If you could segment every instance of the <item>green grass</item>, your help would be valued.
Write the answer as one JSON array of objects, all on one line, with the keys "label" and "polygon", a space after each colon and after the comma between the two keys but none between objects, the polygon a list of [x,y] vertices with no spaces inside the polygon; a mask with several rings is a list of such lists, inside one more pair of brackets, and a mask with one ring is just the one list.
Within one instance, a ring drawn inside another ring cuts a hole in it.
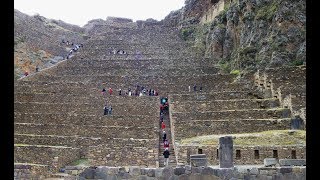
[{"label": "green grass", "polygon": [[230,73],[230,74],[237,75],[237,76],[240,75],[240,70],[232,70]]},{"label": "green grass", "polygon": [[72,166],[79,166],[83,165],[86,166],[90,166],[89,161],[88,159],[79,159],[69,164]]},{"label": "green grass", "polygon": [[[257,146],[257,145],[261,146],[284,145],[305,145],[306,143],[306,131],[302,130],[273,130],[269,131],[265,131],[256,133],[230,134],[230,135],[234,137],[234,145],[245,146]],[[207,136],[200,136],[181,140],[180,146],[181,145],[189,145],[193,146],[210,145],[217,146],[219,143],[219,137],[224,136],[226,135],[209,135]]]}]

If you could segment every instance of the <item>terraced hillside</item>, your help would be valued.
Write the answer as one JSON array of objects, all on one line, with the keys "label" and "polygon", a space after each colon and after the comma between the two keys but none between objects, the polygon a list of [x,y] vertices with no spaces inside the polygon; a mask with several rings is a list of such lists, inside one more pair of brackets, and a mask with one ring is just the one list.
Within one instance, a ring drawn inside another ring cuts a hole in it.
[{"label": "terraced hillside", "polygon": [[[168,137],[171,144],[170,153],[170,165],[189,162],[188,155],[202,148],[204,153],[210,152],[210,162],[217,163],[216,159],[212,160],[216,151],[216,146],[203,148],[198,146],[185,146],[181,144],[181,140],[197,136],[217,134],[251,133],[269,130],[291,129],[293,113],[305,109],[305,104],[296,104],[289,85],[282,88],[281,84],[289,82],[295,86],[300,82],[301,89],[296,91],[305,92],[305,87],[301,81],[294,82],[290,80],[305,73],[304,68],[300,68],[298,72],[285,77],[284,81],[277,79],[278,75],[272,72],[282,70],[272,69],[255,75],[251,73],[237,81],[236,76],[231,74],[220,74],[218,69],[207,59],[203,59],[194,53],[194,47],[180,38],[177,29],[156,25],[144,27],[117,28],[113,29],[105,25],[98,28],[100,33],[105,28],[109,32],[97,34],[84,42],[84,47],[71,58],[59,63],[53,67],[25,77],[15,83],[14,104],[15,125],[14,138],[14,161],[16,166],[27,165],[34,168],[35,174],[49,174],[79,159],[87,159],[91,166],[129,166],[160,167],[163,161],[162,150],[163,145],[159,139],[160,130],[159,123],[159,111],[160,97],[169,97],[169,112],[164,120],[167,125]],[[137,86],[155,90],[159,96],[128,96],[128,89],[134,90]],[[103,115],[103,108],[105,104],[112,105],[112,115]],[[255,161],[237,159],[239,163],[260,163],[264,160],[260,158]],[[102,88],[113,88],[113,94],[101,95]],[[301,151],[297,151],[297,156],[304,156],[305,145],[302,145]],[[125,54],[114,54],[112,50],[124,50]],[[293,144],[293,150],[298,149],[300,146]],[[194,84],[198,85],[195,92],[193,88]],[[266,83],[260,83],[260,79],[264,79]],[[266,150],[274,148],[267,145]],[[120,96],[118,89],[123,90]],[[269,73],[275,75],[273,79]],[[270,88],[272,93],[267,93]],[[198,91],[201,85],[202,91]]]}]

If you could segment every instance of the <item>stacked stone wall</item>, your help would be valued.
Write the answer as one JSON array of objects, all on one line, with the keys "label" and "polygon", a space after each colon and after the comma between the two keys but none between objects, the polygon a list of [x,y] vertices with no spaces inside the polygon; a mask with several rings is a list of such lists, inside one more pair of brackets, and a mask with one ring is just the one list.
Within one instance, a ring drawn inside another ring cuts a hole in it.
[{"label": "stacked stone wall", "polygon": [[[49,166],[37,165],[19,164],[15,164],[14,167],[14,179],[42,179],[49,175],[50,169],[50,167]],[[39,173],[40,172],[42,173]]]},{"label": "stacked stone wall", "polygon": [[[235,165],[263,164],[265,158],[274,158],[274,150],[276,150],[278,155],[277,159],[291,159],[292,150],[296,150],[296,159],[306,159],[306,145],[285,146],[287,145],[279,146],[243,146],[233,145],[233,161]],[[179,158],[179,162],[185,164],[189,164],[190,160],[189,155],[192,154],[198,154],[198,150],[202,148],[202,153],[206,155],[209,165],[219,165],[218,146],[179,146],[178,149]],[[240,157],[236,154],[238,149],[240,152]],[[256,154],[257,152],[258,150],[258,154]]]},{"label": "stacked stone wall", "polygon": [[203,179],[213,180],[232,179],[259,179],[282,180],[299,180],[306,179],[306,167],[302,166],[296,167],[242,167],[228,168],[206,167],[192,167],[188,166],[182,167],[151,168],[146,168],[134,166],[124,167],[113,167],[97,166],[99,167],[90,168],[86,169],[83,173],[80,174],[80,179],[147,179],[188,179],[192,180]]},{"label": "stacked stone wall", "polygon": [[175,123],[184,125],[175,126],[175,139],[178,140],[199,136],[210,135],[214,133],[217,134],[245,133],[249,133],[265,131],[277,129],[280,130],[291,129],[291,121],[290,117],[285,119],[276,119],[278,120],[273,119],[269,120],[261,119],[257,119],[225,120],[217,120],[183,121],[176,121]]},{"label": "stacked stone wall", "polygon": [[[53,166],[59,167],[65,164],[73,162],[75,160],[80,158],[80,149],[78,148],[63,147],[38,146],[21,146],[15,145],[14,148],[14,162],[21,163],[27,163],[32,162],[36,164],[48,165]],[[55,158],[58,157],[58,159]]]},{"label": "stacked stone wall", "polygon": [[151,126],[147,127],[134,127],[110,126],[88,125],[85,126],[68,124],[53,125],[49,124],[21,124],[15,123],[15,134],[26,134],[49,135],[53,135],[70,136],[75,135],[89,137],[93,137],[114,138],[118,137],[127,138],[132,138],[141,137],[149,139],[154,139],[152,138],[158,137],[158,129]]},{"label": "stacked stone wall", "polygon": [[[110,143],[110,142],[106,145],[101,145],[90,147],[88,154],[88,157],[91,165],[96,166],[105,166],[103,165],[112,166],[133,166],[152,167],[156,167],[157,165],[156,161],[158,161],[158,155],[159,153],[157,147],[158,143],[158,139],[156,137],[153,139],[136,140],[126,139],[119,139],[113,140],[118,143]],[[146,138],[142,135],[134,137],[137,138],[141,137]]]}]

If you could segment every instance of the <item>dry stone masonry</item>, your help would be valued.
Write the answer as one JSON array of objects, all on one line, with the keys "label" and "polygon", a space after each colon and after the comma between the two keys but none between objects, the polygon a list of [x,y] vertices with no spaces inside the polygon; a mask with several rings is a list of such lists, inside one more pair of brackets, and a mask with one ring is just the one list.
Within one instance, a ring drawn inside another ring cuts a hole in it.
[{"label": "dry stone masonry", "polygon": [[[277,131],[283,131],[289,135],[305,134],[306,116],[306,66],[286,66],[254,69],[246,74],[228,73],[222,72],[215,59],[199,54],[199,47],[181,36],[181,30],[191,22],[204,24],[215,19],[209,34],[218,36],[217,28],[230,30],[229,23],[227,28],[221,25],[231,21],[230,12],[238,8],[248,11],[256,5],[245,1],[239,1],[239,7],[231,5],[227,12],[227,22],[216,23],[217,19],[224,19],[218,14],[235,1],[205,1],[189,0],[183,18],[180,13],[172,12],[164,21],[148,20],[134,22],[130,19],[113,17],[89,21],[83,28],[77,28],[58,21],[49,21],[39,16],[29,18],[27,22],[39,29],[36,36],[32,30],[25,30],[31,45],[49,50],[53,53],[61,53],[64,49],[60,47],[54,49],[52,44],[37,45],[40,41],[35,37],[40,36],[48,41],[58,41],[62,38],[82,41],[84,46],[76,55],[49,68],[15,81],[14,86],[14,179],[41,179],[61,176],[76,179],[306,179],[305,165],[306,151],[305,141],[293,142],[288,141],[283,144],[263,143],[267,140],[259,136],[255,136],[256,144],[247,144],[254,139],[239,142],[240,138],[249,134],[264,133],[270,136]],[[169,110],[165,117],[167,137],[170,143],[169,167],[163,168],[163,144],[161,140],[159,105],[162,97],[168,97]],[[231,55],[230,47],[220,53],[219,47],[229,47],[228,39],[224,39],[225,44],[216,44],[207,38],[211,49],[206,52],[223,57]],[[159,92],[158,96],[128,96],[128,89],[134,90],[138,85]],[[24,32],[21,28],[25,23],[19,19],[25,17],[21,12],[15,12],[17,34]],[[107,104],[113,107],[112,115],[103,115],[103,107]],[[112,95],[100,93],[103,88],[113,88]],[[42,22],[53,29],[52,34],[36,22]],[[215,143],[210,143],[209,136],[221,138]],[[82,160],[86,160],[86,165],[71,168]],[[197,10],[202,9],[203,13],[197,14]],[[178,24],[181,19],[185,19],[184,23]],[[126,53],[112,53],[120,50]],[[227,32],[227,36],[235,33]],[[272,61],[276,61],[275,53]],[[205,3],[209,8],[203,8]],[[241,56],[245,61],[247,56]],[[123,93],[119,95],[120,88]],[[65,173],[55,174],[60,171]]]}]

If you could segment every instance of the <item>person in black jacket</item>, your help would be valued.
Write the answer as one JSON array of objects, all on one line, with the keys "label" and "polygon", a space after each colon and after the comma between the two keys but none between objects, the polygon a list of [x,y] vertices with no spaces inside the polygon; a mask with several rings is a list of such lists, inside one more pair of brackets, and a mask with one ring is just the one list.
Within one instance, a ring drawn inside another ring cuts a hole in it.
[{"label": "person in black jacket", "polygon": [[167,168],[168,165],[170,152],[169,152],[168,148],[165,148],[165,151],[163,153],[165,159],[164,164]]}]

